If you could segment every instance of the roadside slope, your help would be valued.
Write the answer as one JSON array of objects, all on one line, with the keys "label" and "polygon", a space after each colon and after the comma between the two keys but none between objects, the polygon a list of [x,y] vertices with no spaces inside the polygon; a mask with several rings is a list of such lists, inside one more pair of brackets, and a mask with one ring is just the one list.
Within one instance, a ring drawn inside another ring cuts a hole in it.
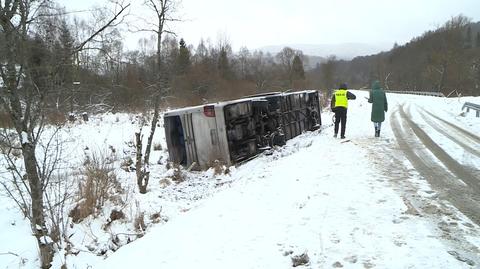
[{"label": "roadside slope", "polygon": [[428,185],[423,182],[410,183],[409,194],[399,180],[412,181],[418,179],[418,173],[413,169],[393,169],[390,174],[384,170],[395,161],[391,156],[402,158],[402,155],[390,155],[390,151],[374,151],[376,146],[395,149],[391,129],[385,128],[385,138],[375,140],[368,132],[371,126],[365,116],[370,109],[363,100],[362,93],[358,93],[359,99],[351,104],[347,134],[351,141],[344,143],[331,137],[333,132],[330,126],[321,133],[308,133],[288,142],[286,147],[275,151],[273,155],[259,157],[237,168],[231,188],[217,194],[200,206],[191,210],[162,226],[153,228],[142,238],[122,248],[94,268],[136,267],[199,268],[291,268],[291,257],[307,252],[310,259],[310,268],[316,268],[324,266],[370,268],[469,268],[479,262],[479,257],[469,254],[468,250],[449,243],[436,223],[417,209],[416,201],[409,199],[421,188],[430,191]]}]

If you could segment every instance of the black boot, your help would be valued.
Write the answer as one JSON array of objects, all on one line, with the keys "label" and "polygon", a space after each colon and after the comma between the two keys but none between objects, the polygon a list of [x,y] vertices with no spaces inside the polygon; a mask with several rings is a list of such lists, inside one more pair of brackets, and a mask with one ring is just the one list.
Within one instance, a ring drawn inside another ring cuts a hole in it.
[{"label": "black boot", "polygon": [[380,129],[378,129],[377,137],[380,137]]},{"label": "black boot", "polygon": [[375,132],[375,137],[379,137],[380,135],[380,130],[377,129]]}]

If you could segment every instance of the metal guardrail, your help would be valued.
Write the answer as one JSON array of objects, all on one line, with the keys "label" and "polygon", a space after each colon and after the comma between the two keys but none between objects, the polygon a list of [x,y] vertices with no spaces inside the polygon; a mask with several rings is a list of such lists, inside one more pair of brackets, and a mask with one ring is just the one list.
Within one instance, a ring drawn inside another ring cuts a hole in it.
[{"label": "metal guardrail", "polygon": [[476,110],[476,117],[480,117],[480,105],[468,102],[465,102],[463,106],[462,105],[462,110],[466,108],[468,110],[465,112],[469,112],[470,109]]},{"label": "metal guardrail", "polygon": [[432,96],[441,97],[445,97],[445,95],[443,93],[439,92],[431,92],[413,91],[395,91],[387,90],[386,92],[390,93],[407,94],[419,95],[426,96]]}]

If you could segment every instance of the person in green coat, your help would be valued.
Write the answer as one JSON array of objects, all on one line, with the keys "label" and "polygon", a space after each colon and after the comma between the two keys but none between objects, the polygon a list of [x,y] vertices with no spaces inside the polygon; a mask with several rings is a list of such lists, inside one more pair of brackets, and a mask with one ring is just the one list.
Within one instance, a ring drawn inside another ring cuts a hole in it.
[{"label": "person in green coat", "polygon": [[371,120],[374,124],[375,132],[375,137],[380,137],[381,124],[385,119],[385,113],[388,109],[388,105],[386,95],[383,89],[382,89],[378,80],[377,80],[372,83],[372,88],[370,92],[370,97],[368,100],[369,103],[372,103]]}]

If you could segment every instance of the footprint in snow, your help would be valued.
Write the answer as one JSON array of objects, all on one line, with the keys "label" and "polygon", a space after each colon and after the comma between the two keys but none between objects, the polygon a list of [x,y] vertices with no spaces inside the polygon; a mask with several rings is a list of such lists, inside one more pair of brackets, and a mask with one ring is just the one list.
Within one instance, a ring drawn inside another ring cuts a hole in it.
[{"label": "footprint in snow", "polygon": [[351,263],[356,263],[358,261],[358,257],[355,255],[353,255],[351,256],[346,257],[345,256],[344,261]]}]

